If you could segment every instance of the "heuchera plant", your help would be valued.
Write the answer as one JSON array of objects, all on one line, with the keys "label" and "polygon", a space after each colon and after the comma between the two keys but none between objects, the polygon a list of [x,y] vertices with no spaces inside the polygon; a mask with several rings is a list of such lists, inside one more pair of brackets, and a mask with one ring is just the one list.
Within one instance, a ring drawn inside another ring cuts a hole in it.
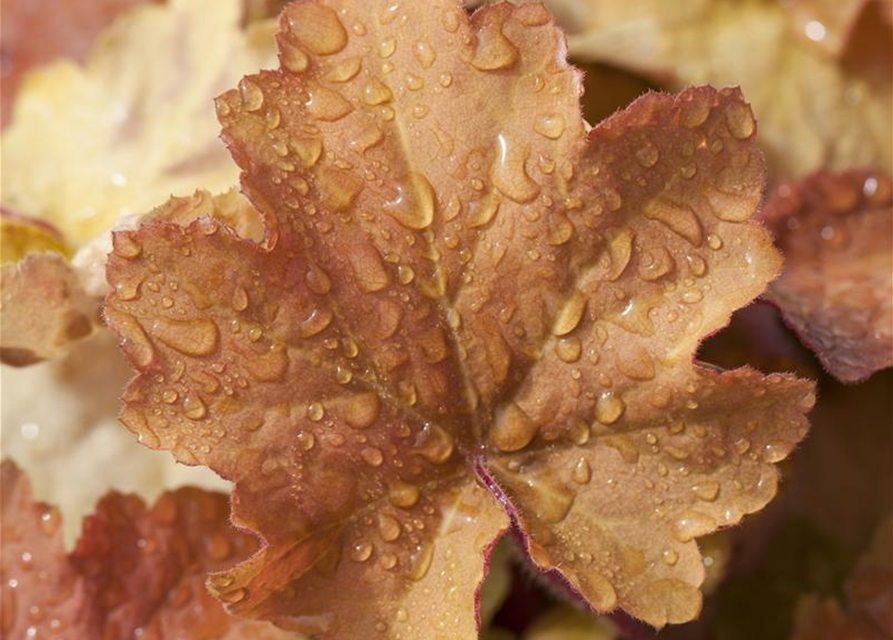
[{"label": "heuchera plant", "polygon": [[698,343],[764,290],[782,262],[767,231],[748,220],[760,203],[764,171],[752,113],[736,89],[695,88],[674,96],[651,93],[590,131],[579,112],[580,74],[565,63],[565,40],[541,4],[488,6],[469,18],[456,0],[365,2],[302,1],[289,5],[281,16],[280,69],[247,77],[216,104],[225,140],[241,169],[243,190],[266,227],[260,243],[242,236],[215,218],[218,202],[205,195],[171,202],[138,230],[117,232],[109,262],[106,317],[139,375],[127,389],[122,420],[149,447],[170,450],[183,463],[207,465],[235,483],[231,519],[263,542],[252,558],[210,578],[209,587],[234,612],[326,638],[473,638],[476,633],[476,596],[494,542],[513,526],[537,569],[552,573],[598,612],[622,609],[656,626],[690,620],[699,613],[704,570],[695,539],[763,507],[776,492],[776,467],[808,430],[804,414],[814,404],[813,385],[786,375],[764,376],[748,368],[724,372],[692,361]]},{"label": "heuchera plant", "polygon": [[250,638],[254,640],[285,640],[295,636],[262,622],[231,617],[204,588],[205,575],[251,553],[257,547],[255,540],[229,527],[226,495],[188,488],[163,494],[150,509],[137,497],[111,492],[98,504],[96,513],[87,518],[75,551],[65,554],[59,509],[34,501],[27,477],[9,460],[0,465],[2,488],[2,544],[3,604],[0,623],[4,638],[52,638],[56,640],[124,640],[136,637],[152,640],[183,638],[199,640]]},{"label": "heuchera plant", "polygon": [[786,321],[815,352],[828,371],[843,381],[854,382],[866,378],[876,371],[893,365],[893,249],[889,240],[893,235],[893,189],[890,178],[879,172],[854,170],[840,173],[818,172],[799,182],[779,185],[760,216],[774,231],[779,247],[785,252],[786,264],[782,276],[772,284],[766,298],[781,309]]}]

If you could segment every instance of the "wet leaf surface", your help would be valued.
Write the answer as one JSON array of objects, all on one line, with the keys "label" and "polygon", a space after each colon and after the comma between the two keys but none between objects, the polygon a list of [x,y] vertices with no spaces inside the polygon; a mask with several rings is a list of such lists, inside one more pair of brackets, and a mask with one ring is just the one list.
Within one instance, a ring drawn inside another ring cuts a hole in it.
[{"label": "wet leaf surface", "polygon": [[174,200],[138,230],[117,232],[107,274],[116,291],[107,300],[106,317],[139,375],[128,389],[122,420],[147,446],[171,450],[183,463],[208,465],[234,482],[233,521],[263,538],[253,558],[213,577],[210,586],[232,611],[324,637],[474,637],[475,597],[492,544],[514,522],[536,567],[555,573],[600,612],[621,608],[657,627],[697,616],[704,570],[695,540],[764,506],[777,490],[776,466],[806,433],[805,413],[814,401],[811,384],[782,373],[764,376],[749,368],[724,372],[692,362],[698,343],[764,290],[781,265],[767,231],[748,221],[762,197],[764,166],[753,146],[757,124],[738,91],[696,88],[676,96],[649,94],[589,132],[579,113],[580,74],[565,64],[563,38],[540,5],[488,7],[468,18],[458,4],[445,0],[425,5],[293,3],[281,17],[280,69],[247,77],[216,103],[225,139],[242,171],[242,187],[267,226],[260,244],[211,218],[186,215],[191,201]]}]

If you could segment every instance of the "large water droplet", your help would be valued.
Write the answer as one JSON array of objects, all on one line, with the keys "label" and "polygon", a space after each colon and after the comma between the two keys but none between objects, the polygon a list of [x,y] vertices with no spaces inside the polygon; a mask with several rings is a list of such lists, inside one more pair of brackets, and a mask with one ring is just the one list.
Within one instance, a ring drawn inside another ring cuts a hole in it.
[{"label": "large water droplet", "polygon": [[391,484],[388,490],[388,498],[391,503],[398,508],[407,509],[411,508],[417,504],[420,495],[418,487],[400,480],[397,480]]},{"label": "large water droplet", "polygon": [[380,410],[380,400],[377,394],[373,392],[366,392],[351,396],[344,405],[342,410],[345,421],[353,428],[362,429],[368,428],[377,420]]},{"label": "large water droplet", "polygon": [[519,57],[519,51],[512,42],[507,39],[498,23],[491,23],[486,25],[478,32],[474,50],[470,62],[475,68],[485,71],[490,71],[509,68],[515,64]]},{"label": "large water droplet", "polygon": [[645,215],[650,219],[657,220],[685,239],[694,246],[700,246],[703,240],[703,230],[697,215],[687,206],[678,204],[665,197],[659,197],[648,202],[644,208]]},{"label": "large water droplet", "polygon": [[340,52],[347,45],[348,35],[335,10],[325,5],[309,2],[290,4],[287,10],[287,16],[290,32],[302,47],[317,55],[329,55]]},{"label": "large water droplet", "polygon": [[506,452],[518,451],[524,448],[533,440],[537,433],[538,426],[515,402],[506,407],[499,413],[489,435],[490,442],[500,450]]},{"label": "large water droplet", "polygon": [[733,102],[726,107],[726,120],[730,133],[737,139],[744,140],[748,138],[754,133],[755,127],[755,122],[750,109],[747,105],[741,102]]},{"label": "large water droplet", "polygon": [[554,335],[559,336],[563,336],[569,333],[575,329],[582,318],[586,308],[587,300],[584,294],[578,290],[574,290],[559,312],[553,330]]},{"label": "large water droplet", "polygon": [[497,140],[496,158],[491,166],[489,174],[490,179],[499,191],[518,203],[527,203],[534,199],[540,192],[540,186],[527,175],[525,166],[529,153],[528,147],[514,142],[507,134],[498,134]]},{"label": "large water droplet", "polygon": [[309,114],[314,118],[325,121],[336,121],[348,115],[353,109],[352,104],[340,94],[330,89],[323,87],[317,83],[311,83],[307,86],[308,98],[304,104]]},{"label": "large water droplet", "polygon": [[599,396],[595,406],[595,417],[601,424],[610,425],[616,422],[625,410],[625,404],[621,398],[612,392],[604,392]]},{"label": "large water droplet", "polygon": [[199,395],[193,392],[188,394],[184,399],[183,403],[184,415],[191,420],[200,420],[207,416],[207,407]]},{"label": "large water droplet", "polygon": [[208,356],[218,348],[219,332],[216,324],[211,319],[178,320],[160,317],[153,320],[149,328],[149,333],[163,343],[172,348],[186,355],[195,356]]},{"label": "large water droplet", "polygon": [[591,478],[591,468],[588,462],[585,458],[581,457],[575,465],[572,472],[572,479],[579,484],[587,484]]},{"label": "large water droplet", "polygon": [[397,540],[401,534],[401,528],[397,519],[392,516],[385,514],[380,514],[378,520],[378,527],[379,533],[384,541],[391,542]]},{"label": "large water droplet", "polygon": [[415,230],[420,230],[429,226],[433,221],[435,200],[434,191],[426,176],[420,173],[411,172],[406,183],[397,186],[397,198],[386,203],[384,208],[386,212],[397,220],[402,226]]},{"label": "large water droplet", "polygon": [[430,542],[425,542],[411,558],[411,567],[409,575],[410,579],[416,581],[420,580],[426,576],[431,566],[434,554],[434,545]]}]

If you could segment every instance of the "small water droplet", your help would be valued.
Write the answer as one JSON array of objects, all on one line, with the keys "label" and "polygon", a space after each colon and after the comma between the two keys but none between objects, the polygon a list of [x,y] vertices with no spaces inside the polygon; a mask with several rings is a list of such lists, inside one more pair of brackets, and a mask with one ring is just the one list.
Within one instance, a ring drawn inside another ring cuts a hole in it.
[{"label": "small water droplet", "polygon": [[748,139],[754,133],[755,127],[755,122],[750,109],[747,105],[741,102],[734,102],[729,104],[726,110],[726,120],[730,133],[736,138],[742,140]]},{"label": "small water droplet", "polygon": [[193,392],[187,395],[184,399],[183,403],[184,415],[191,420],[200,420],[206,417],[207,413],[206,405],[199,395]]},{"label": "small water droplet", "polygon": [[239,84],[239,89],[243,107],[246,111],[253,112],[259,110],[262,106],[264,102],[264,93],[260,87],[248,78],[243,78]]},{"label": "small water droplet", "polygon": [[477,35],[475,46],[470,62],[474,68],[484,71],[493,71],[512,67],[520,57],[517,47],[503,34],[500,23],[491,23],[483,26]]},{"label": "small water droplet", "polygon": [[644,168],[651,168],[659,161],[659,151],[650,141],[646,141],[643,145],[636,150],[635,155],[638,163]]},{"label": "small water droplet", "polygon": [[427,70],[433,65],[436,59],[436,52],[427,40],[422,39],[416,42],[413,48],[413,55],[421,67]]},{"label": "small water droplet", "polygon": [[320,421],[325,415],[325,410],[322,404],[318,402],[313,402],[308,405],[307,412],[307,416],[309,420],[316,422]]},{"label": "small water droplet", "polygon": [[357,562],[365,562],[371,557],[374,549],[372,544],[367,541],[357,541],[350,546],[349,551],[349,555],[351,559]]},{"label": "small water droplet", "polygon": [[591,468],[588,461],[585,458],[581,457],[575,465],[572,472],[572,479],[579,484],[587,484],[591,478]]}]

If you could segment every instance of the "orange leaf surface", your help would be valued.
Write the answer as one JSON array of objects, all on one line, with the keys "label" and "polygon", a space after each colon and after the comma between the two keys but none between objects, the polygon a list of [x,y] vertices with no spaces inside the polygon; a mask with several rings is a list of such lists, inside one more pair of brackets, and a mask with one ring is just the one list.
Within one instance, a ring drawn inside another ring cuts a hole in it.
[{"label": "orange leaf surface", "polygon": [[107,275],[117,290],[107,301],[106,316],[139,374],[127,391],[122,421],[150,447],[169,449],[183,462],[208,465],[234,482],[233,521],[263,538],[264,546],[252,559],[212,578],[211,587],[234,611],[328,638],[475,637],[475,596],[492,543],[513,521],[540,570],[555,570],[598,611],[621,608],[657,626],[697,616],[704,570],[694,539],[764,506],[776,491],[775,467],[805,434],[813,387],[788,375],[763,376],[748,368],[724,373],[692,364],[698,341],[726,324],[732,311],[760,295],[781,261],[766,230],[747,221],[760,202],[764,171],[750,109],[736,90],[692,89],[676,97],[652,93],[590,132],[579,111],[580,76],[564,60],[564,38],[541,5],[486,7],[468,18],[457,1],[420,4],[298,2],[281,17],[280,69],[248,77],[217,101],[225,139],[242,171],[243,188],[267,224],[266,240],[260,245],[207,218],[176,225],[163,212],[135,232],[118,232]]},{"label": "orange leaf surface", "polygon": [[852,171],[844,173],[819,172],[797,183],[780,185],[760,215],[776,232],[777,243],[787,257],[783,275],[771,285],[766,298],[780,308],[787,322],[816,353],[824,366],[839,379],[850,382],[864,379],[876,371],[893,365],[893,250],[890,240],[893,235],[893,187],[889,178],[877,172]]},{"label": "orange leaf surface", "polygon": [[2,559],[3,601],[1,626],[4,638],[52,638],[56,640],[83,640],[89,638],[171,640],[187,637],[193,640],[283,640],[294,637],[268,624],[231,617],[204,588],[205,574],[251,552],[257,546],[251,538],[232,529],[228,522],[228,501],[224,495],[189,488],[164,494],[150,509],[139,498],[111,492],[98,504],[96,514],[87,518],[77,548],[68,555],[63,547],[60,514],[54,507],[33,501],[28,480],[12,461],[4,461],[0,469],[2,484]]}]

